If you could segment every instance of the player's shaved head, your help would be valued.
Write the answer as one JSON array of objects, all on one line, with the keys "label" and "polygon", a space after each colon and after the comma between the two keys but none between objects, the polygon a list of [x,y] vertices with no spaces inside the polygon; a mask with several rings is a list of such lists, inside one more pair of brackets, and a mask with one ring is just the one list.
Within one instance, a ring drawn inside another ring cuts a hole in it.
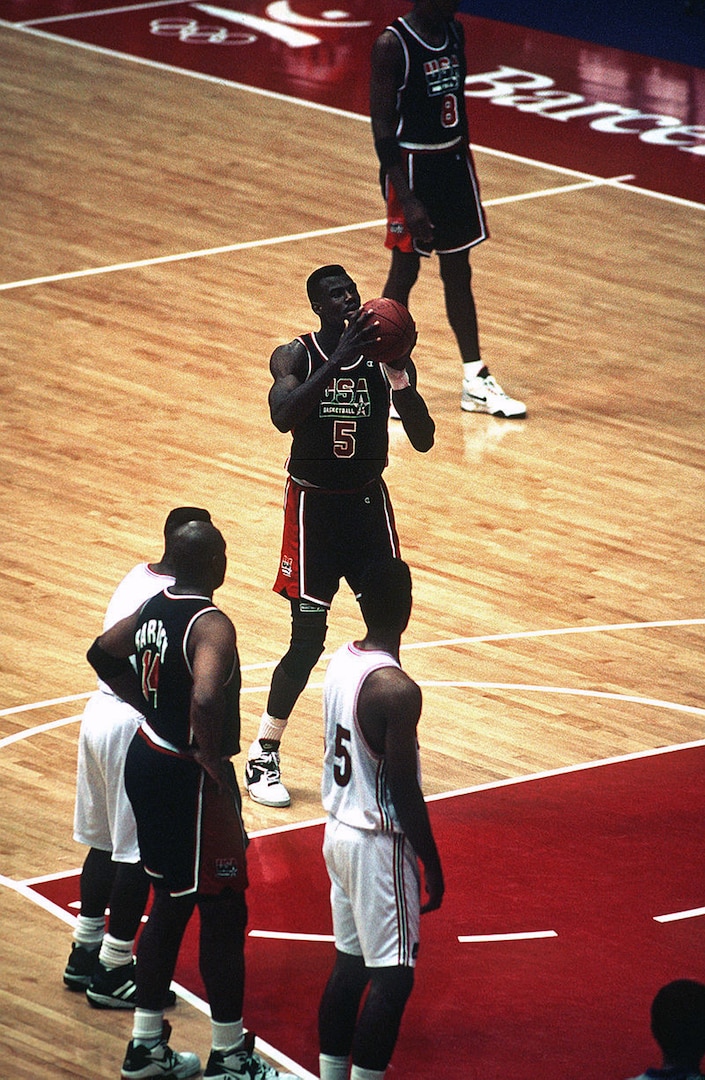
[{"label": "player's shaved head", "polygon": [[222,534],[210,521],[190,521],[180,527],[173,535],[171,549],[171,560],[176,583],[192,585],[197,584],[207,585],[212,584],[212,579],[219,576],[221,566],[224,577],[226,543]]}]

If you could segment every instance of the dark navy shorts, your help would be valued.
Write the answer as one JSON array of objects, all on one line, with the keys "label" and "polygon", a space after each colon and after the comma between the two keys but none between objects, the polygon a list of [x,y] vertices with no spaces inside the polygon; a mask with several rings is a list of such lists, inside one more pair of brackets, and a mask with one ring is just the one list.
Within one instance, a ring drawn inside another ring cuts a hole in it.
[{"label": "dark navy shorts", "polygon": [[382,478],[355,492],[331,492],[320,489],[304,487],[289,478],[285,494],[285,521],[279,570],[273,589],[291,600],[300,599],[329,608],[343,577],[357,594],[362,573],[370,562],[386,556],[399,557],[399,545],[389,493]]},{"label": "dark navy shorts", "polygon": [[125,786],[135,814],[140,852],[145,869],[158,885],[166,889],[174,896],[193,894],[219,894],[226,885],[238,892],[247,888],[246,837],[240,813],[240,797],[233,768],[229,767],[230,787],[223,792],[193,758],[156,746],[140,728],[134,737],[128,751],[125,766]]},{"label": "dark navy shorts", "polygon": [[410,188],[423,204],[434,226],[434,241],[428,247],[413,239],[406,225],[402,208],[392,185],[387,182],[385,192],[387,204],[387,229],[385,246],[408,252],[416,251],[423,255],[430,255],[434,249],[438,253],[448,253],[468,249],[487,238],[488,233],[480,198],[479,186],[470,150],[463,146],[457,149],[439,152],[402,152]]}]

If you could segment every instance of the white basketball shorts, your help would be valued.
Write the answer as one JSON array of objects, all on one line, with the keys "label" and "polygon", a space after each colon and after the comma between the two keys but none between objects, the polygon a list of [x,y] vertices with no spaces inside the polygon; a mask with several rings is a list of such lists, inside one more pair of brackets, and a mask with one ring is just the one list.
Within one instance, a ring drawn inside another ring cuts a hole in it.
[{"label": "white basketball shorts", "polygon": [[367,967],[415,966],[419,940],[420,910],[420,872],[416,855],[404,834],[355,829],[329,816],[325,829],[323,852],[331,883],[331,905],[336,948],[345,953],[362,956]]},{"label": "white basketball shorts", "polygon": [[88,699],[82,719],[79,736],[74,826],[74,839],[81,844],[112,852],[113,861],[131,863],[140,861],[135,818],[124,785],[124,766],[127,750],[142,718],[132,707],[111,695],[98,690]]}]

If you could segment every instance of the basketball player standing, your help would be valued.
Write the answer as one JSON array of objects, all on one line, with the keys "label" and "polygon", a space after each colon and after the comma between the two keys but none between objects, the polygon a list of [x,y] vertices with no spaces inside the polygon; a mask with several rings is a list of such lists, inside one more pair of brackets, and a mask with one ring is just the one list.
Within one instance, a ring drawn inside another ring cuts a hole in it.
[{"label": "basketball player standing", "polygon": [[426,452],[433,446],[435,425],[416,386],[416,371],[410,359],[402,372],[364,358],[362,352],[375,337],[374,320],[361,309],[358,287],[341,265],[326,265],[311,273],[306,285],[311,308],[321,321],[319,331],[302,335],[275,350],[269,363],[273,381],[269,396],[270,416],[278,431],[293,433],[285,496],[285,518],[279,571],[273,588],[291,603],[292,628],[289,648],[273,673],[267,704],[246,763],[245,784],[252,800],[267,806],[285,807],[291,796],[281,780],[279,746],[288,718],[324,648],[329,607],[343,577],[357,593],[362,571],[373,558],[398,555],[399,546],[389,494],[381,474],[387,464],[390,391],[409,440],[417,451]]},{"label": "basketball player standing", "polygon": [[459,346],[463,370],[461,409],[516,419],[526,417],[526,404],[508,396],[494,379],[481,358],[475,302],[472,291],[469,249],[488,237],[469,140],[464,91],[466,70],[463,24],[453,18],[459,0],[416,0],[413,10],[387,27],[374,43],[371,58],[370,110],[375,147],[380,163],[380,179],[387,206],[387,233],[385,244],[393,252],[384,294],[408,307],[410,293],[418,277],[421,257],[437,251],[448,319]]},{"label": "basketball player standing", "polygon": [[[399,664],[400,640],[411,612],[411,578],[407,564],[396,558],[371,567],[362,579],[359,603],[368,630],[365,637],[340,648],[329,662],[324,685],[324,722],[325,750],[321,797],[328,814],[323,849],[330,880],[336,959],[319,1007],[320,1080],[346,1080],[350,1056],[352,1060],[351,1080],[382,1080],[396,1044],[401,1020],[412,986],[419,943],[420,913],[440,907],[444,891],[443,873],[420,784],[417,726],[421,711],[421,690]],[[421,908],[419,860],[422,864],[428,900]]]}]

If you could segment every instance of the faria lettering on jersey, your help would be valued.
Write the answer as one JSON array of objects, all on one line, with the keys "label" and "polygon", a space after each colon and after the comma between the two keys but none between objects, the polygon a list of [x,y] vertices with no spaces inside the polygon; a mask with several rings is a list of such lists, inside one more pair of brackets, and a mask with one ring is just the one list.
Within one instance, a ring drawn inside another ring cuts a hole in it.
[{"label": "faria lettering on jersey", "polygon": [[319,406],[319,414],[320,418],[341,417],[352,417],[369,416],[371,412],[370,395],[367,380],[364,376],[353,377],[341,376],[331,381]]},{"label": "faria lettering on jersey", "polygon": [[457,91],[460,85],[459,74],[460,65],[456,54],[449,57],[445,57],[430,60],[424,63],[424,72],[428,96],[433,97],[444,94],[450,91]]},{"label": "faria lettering on jersey", "polygon": [[149,646],[153,646],[159,653],[161,662],[165,661],[164,660],[168,645],[166,632],[161,619],[150,619],[141,626],[135,633],[135,647],[137,652],[143,651]]}]

